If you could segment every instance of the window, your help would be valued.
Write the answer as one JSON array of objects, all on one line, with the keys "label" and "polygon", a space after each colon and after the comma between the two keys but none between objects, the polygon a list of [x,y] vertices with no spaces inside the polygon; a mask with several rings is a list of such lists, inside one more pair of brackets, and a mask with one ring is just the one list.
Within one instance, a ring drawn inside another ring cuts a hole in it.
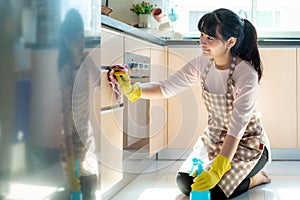
[{"label": "window", "polygon": [[179,14],[178,20],[173,23],[174,31],[180,32],[189,37],[199,37],[197,26],[199,19],[206,13],[222,7],[227,8],[237,13],[241,18],[246,18],[254,24],[258,32],[258,37],[287,37],[291,38],[300,36],[300,18],[298,13],[300,10],[300,6],[297,2],[297,0],[287,0],[283,1],[279,0],[230,0],[226,1],[220,0],[212,0],[208,1],[196,0],[187,0],[183,1],[179,0],[169,0],[169,11],[173,8],[175,13]]},{"label": "window", "polygon": [[[300,19],[299,14],[300,6],[297,0],[287,0],[283,1],[277,0],[254,0],[258,2],[256,2],[256,9],[252,12],[255,13],[256,11],[256,16],[252,19],[258,30],[258,31],[262,33],[267,32],[273,32],[276,34],[285,33],[286,36],[288,32],[292,32],[296,33],[300,31]],[[295,36],[299,37],[299,34],[296,34]],[[289,35],[292,37],[293,35]]]}]

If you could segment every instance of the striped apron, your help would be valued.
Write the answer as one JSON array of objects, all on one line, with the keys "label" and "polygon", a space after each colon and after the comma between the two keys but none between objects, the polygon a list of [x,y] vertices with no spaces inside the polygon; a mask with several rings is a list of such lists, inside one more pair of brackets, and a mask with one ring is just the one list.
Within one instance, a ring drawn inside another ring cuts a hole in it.
[{"label": "striped apron", "polygon": [[[227,81],[227,90],[226,94],[213,94],[208,92],[205,88],[205,80],[210,68],[212,64],[212,60],[210,60],[201,78],[202,92],[203,100],[208,112],[208,124],[203,134],[202,141],[207,151],[209,160],[212,161],[219,153],[222,147],[225,138],[227,134],[229,121],[233,108],[234,93],[233,95],[234,87],[234,80],[231,78],[235,69],[235,63],[232,64],[229,71],[229,75]],[[262,155],[263,149],[263,131],[259,117],[253,114],[249,122],[242,138],[239,143],[237,150],[231,162],[231,170],[225,173],[218,185],[223,191],[227,197],[229,197],[255,166]]]}]

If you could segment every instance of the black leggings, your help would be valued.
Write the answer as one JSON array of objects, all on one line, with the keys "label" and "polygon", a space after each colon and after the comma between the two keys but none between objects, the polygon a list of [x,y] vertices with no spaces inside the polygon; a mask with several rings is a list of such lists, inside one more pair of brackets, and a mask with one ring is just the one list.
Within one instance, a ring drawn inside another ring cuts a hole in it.
[{"label": "black leggings", "polygon": [[97,175],[95,174],[87,176],[81,176],[80,179],[81,191],[82,189],[83,200],[96,200],[96,193],[95,193],[97,189]]},{"label": "black leggings", "polygon": [[[250,183],[250,178],[257,174],[264,167],[268,160],[268,150],[265,148],[262,155],[260,159],[254,168],[235,190],[228,199],[233,198],[244,193],[248,191]],[[191,190],[191,185],[193,184],[193,180],[194,178],[188,175],[190,174],[186,173],[183,173],[179,172],[177,175],[176,180],[178,188],[180,189],[182,193],[188,196],[190,194]],[[211,196],[211,200],[223,200],[227,199],[226,195],[224,193],[218,185],[217,184],[214,188],[210,189]]]}]

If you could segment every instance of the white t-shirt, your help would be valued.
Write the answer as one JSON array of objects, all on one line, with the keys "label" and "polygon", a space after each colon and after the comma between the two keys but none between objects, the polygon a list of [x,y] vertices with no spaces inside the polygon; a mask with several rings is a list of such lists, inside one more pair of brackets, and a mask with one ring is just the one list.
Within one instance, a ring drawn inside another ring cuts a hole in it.
[{"label": "white t-shirt", "polygon": [[[245,60],[236,65],[233,75],[233,80],[235,81],[233,109],[228,128],[228,134],[240,139],[243,135],[249,121],[253,114],[257,114],[255,109],[258,86],[258,77],[257,73],[251,64]],[[201,83],[201,77],[211,58],[201,55],[194,58],[173,75],[166,80],[159,82],[160,89],[164,97],[168,98],[179,93],[188,88],[192,85]],[[229,74],[229,70],[220,70],[216,68],[213,61],[205,80],[205,89],[211,93],[218,94],[226,94],[227,86],[227,79]]]}]

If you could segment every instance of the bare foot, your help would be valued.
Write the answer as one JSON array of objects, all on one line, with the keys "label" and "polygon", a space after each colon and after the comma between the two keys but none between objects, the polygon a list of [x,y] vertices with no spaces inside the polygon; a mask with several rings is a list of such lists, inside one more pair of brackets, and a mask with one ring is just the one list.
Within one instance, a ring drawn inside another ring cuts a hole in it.
[{"label": "bare foot", "polygon": [[261,171],[254,176],[250,178],[250,182],[249,189],[250,189],[256,186],[263,184],[270,183],[271,181],[271,180],[264,171]]}]

